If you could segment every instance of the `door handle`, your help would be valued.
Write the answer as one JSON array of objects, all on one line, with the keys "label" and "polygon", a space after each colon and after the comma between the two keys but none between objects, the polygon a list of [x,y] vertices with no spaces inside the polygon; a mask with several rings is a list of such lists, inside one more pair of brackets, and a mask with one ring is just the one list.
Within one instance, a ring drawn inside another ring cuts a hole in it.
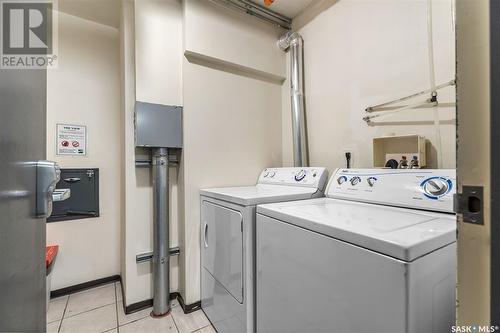
[{"label": "door handle", "polygon": [[66,182],[73,183],[77,182],[81,180],[81,178],[76,177],[72,177],[70,178],[65,178],[64,181]]},{"label": "door handle", "polygon": [[208,235],[208,225],[209,224],[205,223],[204,232],[204,244],[205,248],[208,248],[208,243],[207,239]]},{"label": "door handle", "polygon": [[56,162],[43,160],[36,163],[36,217],[41,218],[45,218],[51,215],[52,211],[53,193],[57,183],[60,179],[60,167]]}]

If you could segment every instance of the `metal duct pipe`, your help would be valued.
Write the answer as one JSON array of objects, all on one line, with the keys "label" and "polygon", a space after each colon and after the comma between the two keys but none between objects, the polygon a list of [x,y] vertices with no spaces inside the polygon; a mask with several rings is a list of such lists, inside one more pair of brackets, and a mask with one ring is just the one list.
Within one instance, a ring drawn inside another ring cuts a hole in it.
[{"label": "metal duct pipe", "polygon": [[154,289],[152,314],[155,318],[170,313],[170,304],[169,297],[170,293],[169,274],[169,208],[168,185],[168,148],[153,148],[152,153],[153,189],[154,230],[153,233],[153,285]]},{"label": "metal duct pipe", "polygon": [[278,44],[281,50],[285,51],[289,50],[290,54],[290,65],[291,102],[292,120],[293,150],[294,167],[299,167],[308,166],[309,162],[307,144],[307,139],[305,113],[304,88],[303,65],[303,39],[297,32],[288,32],[279,39]]},{"label": "metal duct pipe", "polygon": [[266,7],[258,4],[249,0],[210,0],[215,3],[234,10],[239,11],[246,14],[251,15],[262,20],[279,26],[285,29],[289,30],[291,27],[291,20],[290,18],[273,11]]}]

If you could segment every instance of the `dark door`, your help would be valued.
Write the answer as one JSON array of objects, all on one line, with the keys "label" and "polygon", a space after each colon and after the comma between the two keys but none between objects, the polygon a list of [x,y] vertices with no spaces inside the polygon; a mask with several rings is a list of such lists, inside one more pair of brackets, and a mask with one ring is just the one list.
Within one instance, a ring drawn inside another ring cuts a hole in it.
[{"label": "dark door", "polygon": [[36,218],[36,180],[37,176],[36,161],[46,159],[46,70],[8,69],[0,69],[0,332],[20,332],[46,331],[45,280],[45,268],[46,218]]}]

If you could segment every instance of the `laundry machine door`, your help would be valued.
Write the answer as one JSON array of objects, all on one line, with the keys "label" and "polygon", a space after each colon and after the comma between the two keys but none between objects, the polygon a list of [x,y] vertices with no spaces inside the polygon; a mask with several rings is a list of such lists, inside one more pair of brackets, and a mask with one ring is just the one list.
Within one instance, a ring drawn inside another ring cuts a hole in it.
[{"label": "laundry machine door", "polygon": [[243,217],[240,212],[211,202],[203,201],[201,206],[202,226],[202,262],[203,266],[239,303],[243,303]]}]

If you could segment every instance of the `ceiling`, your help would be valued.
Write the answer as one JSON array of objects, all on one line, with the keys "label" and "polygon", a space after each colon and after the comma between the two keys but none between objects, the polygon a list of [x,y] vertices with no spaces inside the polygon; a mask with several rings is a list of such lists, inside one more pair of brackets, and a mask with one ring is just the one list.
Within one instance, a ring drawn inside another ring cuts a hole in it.
[{"label": "ceiling", "polygon": [[120,0],[59,0],[58,5],[59,11],[86,19],[92,21],[117,28],[119,28],[120,24],[121,2]]},{"label": "ceiling", "polygon": [[[58,0],[58,6],[60,11],[92,21],[117,28],[119,28],[120,24],[121,0]],[[268,8],[280,14],[292,19],[301,13],[308,7],[318,2],[318,0],[275,0]],[[260,5],[264,6],[264,0],[251,0],[251,1]],[[337,2],[329,0],[325,2]],[[319,2],[324,2],[323,0]]]},{"label": "ceiling", "polygon": [[[276,12],[289,18],[294,18],[306,8],[316,0],[275,0],[268,8]],[[264,0],[250,0],[253,2],[264,6]]]}]

